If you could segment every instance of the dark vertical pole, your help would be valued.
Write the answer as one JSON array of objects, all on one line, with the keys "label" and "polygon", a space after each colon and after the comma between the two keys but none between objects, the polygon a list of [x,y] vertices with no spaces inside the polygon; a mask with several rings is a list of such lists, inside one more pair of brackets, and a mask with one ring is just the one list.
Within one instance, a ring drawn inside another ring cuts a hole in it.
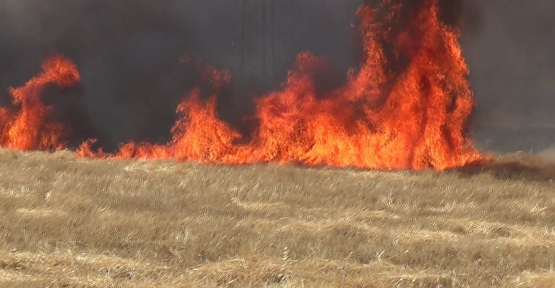
[{"label": "dark vertical pole", "polygon": [[250,82],[249,86],[264,87],[271,83],[273,71],[274,38],[273,0],[242,0],[241,37],[242,46],[241,49],[241,76]]},{"label": "dark vertical pole", "polygon": [[267,71],[267,63],[266,59],[267,53],[267,43],[266,45],[267,37],[267,33],[266,28],[267,30],[266,19],[267,21],[266,12],[267,8],[266,4],[266,0],[262,0],[262,62],[263,60],[262,67],[264,75],[264,80],[267,81],[267,76],[268,78]]},{"label": "dark vertical pole", "polygon": [[271,12],[270,10],[271,17],[270,21],[271,21],[271,69],[270,77],[274,79],[275,71],[275,21],[275,14],[274,10],[275,10],[274,0],[269,0],[271,1],[270,6]]},{"label": "dark vertical pole", "polygon": [[240,32],[241,36],[240,61],[240,72],[243,77],[244,74],[244,54],[245,30],[245,26],[246,8],[245,1],[247,0],[241,0],[242,7],[241,10],[241,30]]}]

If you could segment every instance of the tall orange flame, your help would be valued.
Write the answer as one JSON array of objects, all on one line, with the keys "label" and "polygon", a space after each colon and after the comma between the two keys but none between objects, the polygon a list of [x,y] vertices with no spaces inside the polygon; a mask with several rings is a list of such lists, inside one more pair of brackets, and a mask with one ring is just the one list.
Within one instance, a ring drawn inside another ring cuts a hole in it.
[{"label": "tall orange flame", "polygon": [[10,88],[9,91],[13,100],[13,104],[20,107],[19,112],[8,108],[0,107],[0,146],[11,149],[22,150],[33,150],[37,149],[46,150],[58,150],[64,148],[64,142],[65,130],[63,125],[51,121],[50,116],[52,108],[44,105],[40,98],[41,92],[51,83],[63,88],[69,87],[81,79],[74,64],[67,59],[57,54],[53,54],[42,64],[43,72],[38,75],[27,82],[25,86],[18,88]]},{"label": "tall orange flame", "polygon": [[[153,159],[170,158],[207,163],[240,164],[263,162],[297,162],[309,165],[325,165],[339,167],[351,166],[372,169],[421,169],[432,168],[440,170],[461,166],[479,160],[481,156],[465,133],[466,124],[475,103],[466,78],[468,71],[458,44],[458,33],[438,20],[438,0],[425,0],[409,18],[409,23],[395,34],[390,27],[400,21],[402,6],[386,0],[377,11],[366,5],[358,10],[365,60],[357,71],[351,71],[347,84],[331,93],[320,95],[313,74],[323,68],[323,62],[308,53],[301,53],[282,90],[263,96],[256,102],[258,127],[250,136],[251,142],[237,145],[242,136],[217,118],[215,96],[206,101],[200,99],[198,90],[180,104],[177,110],[181,117],[173,128],[174,137],[168,145],[137,144],[133,143],[122,145],[120,152],[114,155],[92,151],[89,141],[78,150],[80,156]],[[392,55],[401,59],[404,67],[395,71],[385,48],[393,49]],[[226,79],[217,71],[206,74],[219,79]]]}]

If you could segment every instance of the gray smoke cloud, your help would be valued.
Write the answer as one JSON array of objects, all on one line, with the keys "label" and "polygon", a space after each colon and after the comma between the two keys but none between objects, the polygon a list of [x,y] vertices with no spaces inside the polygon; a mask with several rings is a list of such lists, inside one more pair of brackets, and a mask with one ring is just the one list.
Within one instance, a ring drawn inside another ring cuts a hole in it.
[{"label": "gray smoke cloud", "polygon": [[[351,24],[356,22],[355,12],[362,2],[376,3],[381,1],[239,0],[168,0],[164,1],[134,0],[107,1],[99,0],[52,0],[46,1],[24,0],[3,0],[0,4],[0,89],[22,85],[37,72],[43,59],[54,50],[67,56],[76,63],[82,75],[82,83],[77,87],[63,91],[52,89],[44,98],[56,107],[57,117],[75,127],[76,143],[87,137],[100,138],[102,146],[111,149],[128,140],[163,142],[169,140],[169,131],[175,120],[175,106],[199,80],[194,69],[178,63],[181,56],[188,55],[220,68],[232,70],[234,83],[220,100],[220,115],[232,124],[240,122],[238,115],[248,114],[252,96],[280,87],[299,52],[306,51],[324,57],[337,72],[337,82],[341,82],[349,68],[357,67],[360,54],[357,31]],[[555,70],[553,52],[555,47],[555,2],[548,0],[521,1],[517,0],[442,0],[443,18],[448,24],[460,26],[463,32],[462,43],[464,53],[471,71],[470,80],[478,102],[472,129],[481,148],[501,151],[543,149],[555,142],[555,116],[554,112]],[[9,102],[7,92],[0,92],[3,105]]]},{"label": "gray smoke cloud", "polygon": [[467,31],[463,30],[462,46],[471,72],[470,80],[478,102],[477,110],[474,121],[474,131],[479,145],[485,149],[505,152],[519,150],[530,152],[538,152],[555,144],[555,91],[555,53],[555,17],[555,1],[539,0],[528,1],[506,0],[471,1],[467,0],[462,15],[472,27]]},{"label": "gray smoke cloud", "polygon": [[11,0],[0,3],[0,40],[2,44],[0,51],[0,83],[3,87],[18,86],[37,73],[41,63],[50,52],[56,51],[72,59],[77,65],[82,75],[82,85],[68,91],[51,91],[49,99],[55,106],[58,116],[76,130],[73,134],[80,134],[84,137],[98,137],[108,148],[113,148],[120,142],[128,140],[152,140],[158,138],[167,138],[167,132],[158,133],[157,129],[168,131],[173,122],[175,106],[194,78],[194,73],[179,65],[178,60],[185,52],[195,52],[195,37],[187,18],[189,12],[179,5],[179,1],[166,1],[163,6],[155,5],[154,1],[78,1],[56,0],[48,1]]},{"label": "gray smoke cloud", "polygon": [[[352,49],[354,43],[350,27],[358,3],[346,5],[338,1],[322,4],[315,1],[238,1],[216,0],[211,1],[175,0],[160,1],[138,0],[105,1],[101,0],[52,0],[46,1],[24,0],[5,0],[0,3],[0,86],[5,89],[23,84],[39,71],[40,64],[50,52],[57,51],[75,62],[82,76],[82,82],[78,87],[65,91],[51,90],[45,98],[53,104],[61,121],[69,123],[74,129],[76,144],[86,137],[99,138],[102,146],[113,150],[119,143],[131,140],[163,142],[169,139],[169,131],[175,120],[175,108],[184,95],[199,81],[197,73],[191,68],[178,63],[181,56],[187,55],[219,68],[232,70],[235,80],[228,97],[220,101],[220,112],[224,118],[232,119],[236,115],[235,110],[247,110],[251,94],[278,88],[292,65],[298,52],[305,50],[328,57],[333,66],[345,71],[355,64]],[[7,92],[2,92],[2,104],[9,104]],[[264,62],[264,71],[258,68]],[[262,2],[267,6],[255,7]]]}]

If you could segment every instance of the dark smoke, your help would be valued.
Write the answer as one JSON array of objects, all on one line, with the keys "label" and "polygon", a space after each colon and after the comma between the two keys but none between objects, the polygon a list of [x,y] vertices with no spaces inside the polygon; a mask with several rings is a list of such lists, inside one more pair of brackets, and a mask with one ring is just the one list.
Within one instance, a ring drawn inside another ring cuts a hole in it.
[{"label": "dark smoke", "polygon": [[[271,89],[277,89],[300,51],[309,50],[318,55],[328,56],[332,65],[343,73],[355,64],[353,54],[354,34],[350,25],[358,5],[294,0],[273,1],[223,1],[172,0],[160,1],[138,0],[106,1],[102,0],[53,0],[45,1],[23,0],[5,0],[0,3],[0,84],[3,89],[21,85],[37,73],[41,63],[50,52],[56,51],[72,59],[77,65],[82,76],[82,83],[77,87],[64,91],[50,89],[44,99],[56,107],[56,118],[72,126],[75,145],[85,138],[99,138],[101,146],[113,150],[120,142],[135,141],[166,142],[169,138],[169,131],[175,120],[176,105],[198,81],[198,73],[188,66],[177,64],[183,54],[199,59],[216,67],[231,70],[235,78],[234,85],[220,102],[222,118],[233,118],[238,110],[245,110],[252,94]],[[4,91],[1,104],[8,105],[8,94]],[[265,66],[263,71],[257,67],[263,62]],[[259,6],[261,2],[266,2],[266,7]]]},{"label": "dark smoke", "polygon": [[519,150],[527,152],[537,152],[551,147],[555,142],[555,80],[555,17],[555,2],[550,0],[519,1],[515,0],[467,0],[462,10],[463,20],[467,22],[468,31],[464,31],[462,41],[464,53],[471,71],[470,78],[478,103],[474,125],[475,135],[480,146],[485,149],[505,152]]},{"label": "dark smoke", "polygon": [[[300,0],[168,0],[164,1],[132,0],[109,1],[99,0],[52,0],[46,1],[24,0],[5,0],[0,2],[0,86],[3,91],[9,87],[20,86],[37,73],[43,59],[54,50],[65,55],[76,63],[82,75],[82,84],[64,91],[51,88],[44,99],[55,106],[57,118],[73,127],[74,145],[86,138],[99,138],[102,146],[113,150],[120,142],[135,141],[166,142],[176,117],[174,111],[177,104],[199,80],[194,68],[178,63],[182,55],[189,55],[219,68],[230,69],[235,80],[218,103],[222,118],[237,126],[241,121],[241,116],[252,111],[250,98],[273,89],[278,89],[299,52],[308,51],[325,58],[336,72],[327,82],[332,87],[343,80],[349,68],[356,67],[360,54],[357,30],[350,25],[356,22],[355,11],[362,2],[377,5],[382,0],[324,1]],[[555,2],[548,0],[440,0],[442,20],[448,25],[461,28],[463,49],[471,71],[470,80],[478,101],[477,111],[473,123],[474,134],[481,148],[503,151],[545,149],[555,142],[554,94],[555,56],[550,52],[555,51]],[[2,92],[1,105],[9,104],[7,92]],[[405,5],[417,6],[420,1],[405,0]]]},{"label": "dark smoke", "polygon": [[50,52],[56,51],[72,59],[77,65],[82,75],[82,85],[66,91],[50,90],[45,100],[55,105],[57,117],[71,127],[76,138],[98,137],[103,145],[113,149],[118,142],[132,139],[139,141],[166,137],[173,121],[176,103],[192,84],[194,73],[176,62],[186,52],[196,50],[195,36],[187,19],[187,11],[178,5],[179,1],[166,1],[164,7],[158,6],[152,1],[81,1],[59,0],[45,1],[19,0],[13,1],[7,0],[0,3],[0,40],[2,44],[0,62],[0,83],[3,87],[20,86],[38,72],[39,65]]}]

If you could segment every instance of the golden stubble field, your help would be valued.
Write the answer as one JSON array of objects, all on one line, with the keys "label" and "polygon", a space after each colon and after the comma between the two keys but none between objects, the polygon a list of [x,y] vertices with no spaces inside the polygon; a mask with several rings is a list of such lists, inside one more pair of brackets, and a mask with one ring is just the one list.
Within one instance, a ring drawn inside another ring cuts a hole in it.
[{"label": "golden stubble field", "polygon": [[555,287],[555,166],[537,157],[524,155],[505,155],[495,164],[441,173],[432,171],[412,172],[380,172],[268,165],[226,167],[170,162],[119,161],[95,161],[76,158],[69,152],[46,153],[38,152],[26,153],[0,150],[0,287]]}]

